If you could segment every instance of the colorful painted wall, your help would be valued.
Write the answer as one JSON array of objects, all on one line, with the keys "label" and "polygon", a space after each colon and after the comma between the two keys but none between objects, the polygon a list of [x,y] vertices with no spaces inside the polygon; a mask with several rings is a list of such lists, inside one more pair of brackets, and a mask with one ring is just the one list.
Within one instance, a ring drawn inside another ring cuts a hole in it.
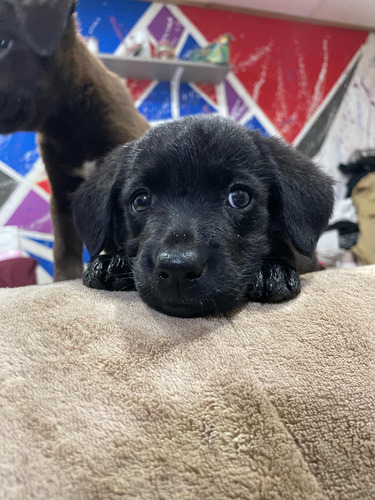
[{"label": "colorful painted wall", "polygon": [[[229,32],[234,35],[231,54],[233,69],[224,82],[217,86],[207,85],[181,84],[177,91],[171,92],[170,82],[127,80],[139,111],[152,123],[198,113],[221,113],[250,128],[260,129],[266,135],[278,134],[313,157],[328,148],[331,152],[322,159],[327,169],[336,167],[335,133],[338,116],[343,120],[353,121],[355,128],[366,127],[367,143],[371,144],[374,137],[367,129],[375,117],[373,108],[365,116],[353,116],[358,108],[345,112],[345,98],[357,77],[357,98],[366,105],[363,99],[375,102],[366,83],[366,73],[375,67],[374,44],[371,38],[363,69],[363,44],[369,39],[366,32],[340,29],[191,7],[182,7],[130,0],[79,0],[78,13],[82,34],[87,37],[94,36],[99,40],[101,52],[116,53],[123,39],[138,30],[147,30],[153,43],[167,38],[174,47],[179,58],[183,58],[191,48],[204,45],[222,33]],[[52,250],[53,246],[52,227],[49,212],[49,187],[43,165],[38,156],[35,133],[19,133],[8,136],[0,136],[0,225],[17,225],[21,230],[22,250],[39,261],[39,282],[48,282],[53,276]],[[345,154],[356,146],[348,138],[350,144]],[[329,146],[326,141],[331,132],[331,137]]]}]

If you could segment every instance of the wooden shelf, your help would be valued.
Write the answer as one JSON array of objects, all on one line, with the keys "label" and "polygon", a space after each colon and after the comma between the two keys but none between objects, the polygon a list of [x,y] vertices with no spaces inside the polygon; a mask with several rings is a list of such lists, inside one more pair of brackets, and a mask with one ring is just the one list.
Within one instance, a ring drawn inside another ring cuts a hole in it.
[{"label": "wooden shelf", "polygon": [[224,65],[194,62],[181,60],[177,59],[169,60],[150,59],[133,57],[129,58],[102,53],[98,55],[107,68],[114,72],[123,78],[129,78],[145,80],[150,80],[171,81],[179,68],[182,68],[180,82],[205,83],[217,84],[223,81],[225,77],[231,69],[231,65]]}]

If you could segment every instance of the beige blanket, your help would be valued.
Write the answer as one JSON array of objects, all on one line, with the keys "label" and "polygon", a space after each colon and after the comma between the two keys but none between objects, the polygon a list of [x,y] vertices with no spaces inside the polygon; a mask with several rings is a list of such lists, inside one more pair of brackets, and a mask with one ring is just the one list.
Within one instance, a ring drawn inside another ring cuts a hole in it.
[{"label": "beige blanket", "polygon": [[278,305],[249,304],[231,317],[186,320],[167,317],[147,308],[134,293],[112,293],[85,289],[79,281],[0,292],[0,500],[117,499],[339,499],[375,499],[375,265],[350,271],[331,271],[304,276],[302,293],[297,299]]}]

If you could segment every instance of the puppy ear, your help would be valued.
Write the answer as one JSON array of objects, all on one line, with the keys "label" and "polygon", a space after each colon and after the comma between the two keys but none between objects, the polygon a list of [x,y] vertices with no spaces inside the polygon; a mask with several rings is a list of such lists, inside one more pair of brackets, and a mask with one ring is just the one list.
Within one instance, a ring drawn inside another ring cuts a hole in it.
[{"label": "puppy ear", "polygon": [[24,34],[33,49],[41,56],[50,56],[56,48],[65,30],[70,15],[74,10],[76,1],[70,0],[10,0],[15,8],[16,14],[21,23]]},{"label": "puppy ear", "polygon": [[271,153],[271,162],[273,166],[281,212],[281,218],[288,235],[296,249],[303,254],[308,255],[312,254],[320,236],[326,227],[332,212],[334,199],[332,186],[333,182],[331,178],[325,174],[312,162],[305,156],[290,146],[285,145],[280,139],[270,138],[265,141]]},{"label": "puppy ear", "polygon": [[126,154],[124,150],[128,149],[128,146],[120,146],[113,151],[103,159],[90,179],[83,182],[73,195],[72,200],[73,219],[78,232],[82,240],[86,246],[92,258],[100,254],[105,247],[110,238],[113,233],[113,228],[116,202],[123,182],[122,167],[126,161]]}]

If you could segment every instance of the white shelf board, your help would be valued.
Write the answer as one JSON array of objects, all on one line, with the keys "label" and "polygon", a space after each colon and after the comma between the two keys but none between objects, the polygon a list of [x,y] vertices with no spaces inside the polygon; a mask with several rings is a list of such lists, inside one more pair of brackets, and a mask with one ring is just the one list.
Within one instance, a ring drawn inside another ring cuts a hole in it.
[{"label": "white shelf board", "polygon": [[177,70],[182,67],[181,82],[204,83],[208,83],[217,84],[223,81],[226,75],[231,69],[231,65],[224,65],[194,62],[175,59],[169,60],[151,59],[133,57],[129,58],[101,53],[98,55],[107,68],[114,72],[123,78],[129,78],[147,80],[171,81]]}]

